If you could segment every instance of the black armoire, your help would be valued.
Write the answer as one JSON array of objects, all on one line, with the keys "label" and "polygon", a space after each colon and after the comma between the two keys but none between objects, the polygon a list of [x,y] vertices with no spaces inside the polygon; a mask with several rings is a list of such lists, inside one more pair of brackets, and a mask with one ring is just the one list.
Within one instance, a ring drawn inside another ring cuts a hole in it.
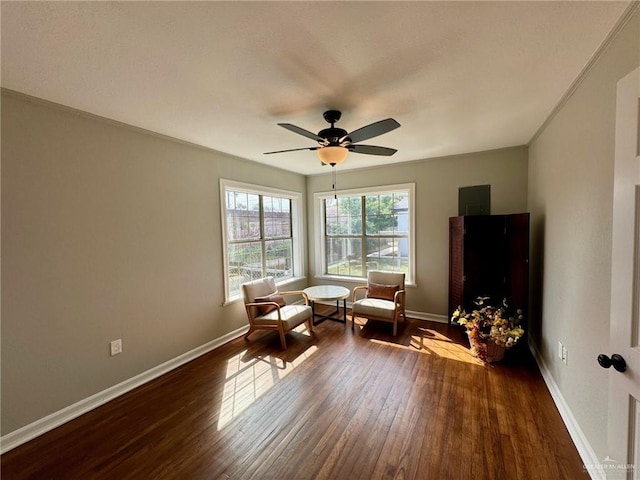
[{"label": "black armoire", "polygon": [[514,309],[522,309],[526,315],[528,311],[529,245],[529,212],[519,214],[501,215],[458,216],[449,218],[450,249],[449,254],[449,322],[456,307],[461,306],[468,312],[475,308],[474,302],[479,296],[490,297],[490,305],[499,306],[505,298],[508,305]]}]

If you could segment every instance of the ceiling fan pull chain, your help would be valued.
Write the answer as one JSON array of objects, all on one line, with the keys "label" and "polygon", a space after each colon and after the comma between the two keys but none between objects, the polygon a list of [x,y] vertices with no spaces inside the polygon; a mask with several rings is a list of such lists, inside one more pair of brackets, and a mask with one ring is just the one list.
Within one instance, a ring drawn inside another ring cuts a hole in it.
[{"label": "ceiling fan pull chain", "polygon": [[337,164],[331,164],[332,172],[332,187],[334,194],[334,199],[338,200],[337,199],[337,194],[336,190],[337,176],[335,166]]}]

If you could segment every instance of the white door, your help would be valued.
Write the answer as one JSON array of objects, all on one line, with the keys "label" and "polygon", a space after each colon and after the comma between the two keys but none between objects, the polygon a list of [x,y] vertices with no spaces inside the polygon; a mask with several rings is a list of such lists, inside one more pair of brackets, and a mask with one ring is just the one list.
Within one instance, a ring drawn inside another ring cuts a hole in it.
[{"label": "white door", "polygon": [[602,468],[608,479],[640,479],[640,320],[639,316],[640,266],[640,69],[637,69],[618,82],[617,92],[614,185],[614,197],[612,245],[611,317],[610,344],[611,351],[607,353],[610,358],[614,353],[620,355],[626,363],[626,371],[620,372],[610,367],[608,426],[608,456],[603,461]]}]

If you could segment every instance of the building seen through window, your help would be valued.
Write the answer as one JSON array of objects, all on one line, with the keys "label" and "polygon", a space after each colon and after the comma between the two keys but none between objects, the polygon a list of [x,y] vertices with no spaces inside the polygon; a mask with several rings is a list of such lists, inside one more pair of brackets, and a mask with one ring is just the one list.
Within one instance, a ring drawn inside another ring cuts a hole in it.
[{"label": "building seen through window", "polygon": [[294,277],[294,243],[292,212],[292,199],[278,196],[229,189],[225,191],[225,209],[227,237],[227,270],[228,294],[230,298],[240,296],[242,283],[267,276],[273,276],[277,282]]}]

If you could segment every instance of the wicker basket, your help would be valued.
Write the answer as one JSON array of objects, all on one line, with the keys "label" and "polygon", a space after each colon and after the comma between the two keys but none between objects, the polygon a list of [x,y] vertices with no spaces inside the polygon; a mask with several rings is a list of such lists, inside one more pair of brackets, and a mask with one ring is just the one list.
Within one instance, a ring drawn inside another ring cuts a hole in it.
[{"label": "wicker basket", "polygon": [[469,336],[470,345],[472,349],[472,353],[481,360],[484,356],[487,363],[492,363],[502,361],[504,358],[506,347],[497,344],[491,340],[481,341]]},{"label": "wicker basket", "polygon": [[486,361],[489,363],[498,362],[503,360],[505,353],[505,347],[497,344],[493,341],[489,340],[486,345],[487,355]]}]

